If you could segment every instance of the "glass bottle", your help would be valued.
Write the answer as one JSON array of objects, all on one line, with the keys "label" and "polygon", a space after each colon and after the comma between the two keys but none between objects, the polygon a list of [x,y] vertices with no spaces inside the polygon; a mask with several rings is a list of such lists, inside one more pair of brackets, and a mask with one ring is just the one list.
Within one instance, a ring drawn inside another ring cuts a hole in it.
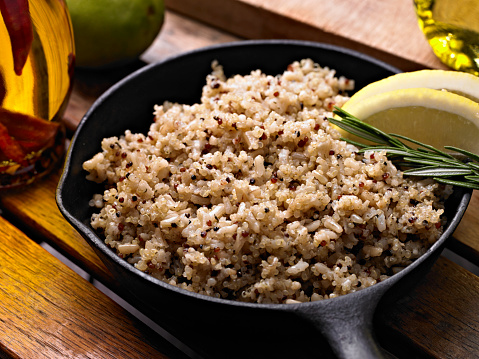
[{"label": "glass bottle", "polygon": [[0,189],[15,187],[27,184],[48,173],[62,157],[64,152],[65,130],[61,121],[71,90],[75,56],[71,20],[64,0],[0,0],[0,170]]},{"label": "glass bottle", "polygon": [[420,27],[437,57],[444,63],[453,69],[468,72],[479,76],[479,0],[414,0],[415,7]]}]

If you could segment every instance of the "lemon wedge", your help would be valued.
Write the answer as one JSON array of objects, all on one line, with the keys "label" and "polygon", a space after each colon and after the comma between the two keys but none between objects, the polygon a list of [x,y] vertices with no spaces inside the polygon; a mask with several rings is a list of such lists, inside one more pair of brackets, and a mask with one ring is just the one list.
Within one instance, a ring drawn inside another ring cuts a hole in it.
[{"label": "lemon wedge", "polygon": [[439,70],[419,70],[421,71],[408,72],[396,74],[370,84],[366,86],[353,95],[350,102],[363,101],[367,98],[382,93],[401,89],[412,88],[427,88],[439,90],[444,90],[461,95],[479,103],[479,77],[473,75],[469,73],[455,71]]},{"label": "lemon wedge", "polygon": [[[479,154],[479,103],[468,98],[451,92],[427,88],[403,88],[390,91],[381,91],[387,88],[383,85],[374,85],[377,89],[373,91],[368,89],[368,97],[361,93],[362,89],[343,105],[342,109],[362,120],[388,133],[399,134],[436,147],[441,149],[445,146],[455,146]],[[343,137],[359,140],[344,131],[340,130]],[[417,80],[407,80],[412,84]],[[456,89],[460,86],[453,85]],[[451,83],[449,88],[453,87]]]}]

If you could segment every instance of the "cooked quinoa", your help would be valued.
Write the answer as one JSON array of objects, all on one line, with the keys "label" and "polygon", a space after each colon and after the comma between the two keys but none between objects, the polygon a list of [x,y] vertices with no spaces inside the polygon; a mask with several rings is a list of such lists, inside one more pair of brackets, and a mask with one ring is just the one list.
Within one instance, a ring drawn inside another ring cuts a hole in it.
[{"label": "cooked quinoa", "polygon": [[188,105],[167,102],[154,108],[155,119],[147,134],[126,132],[123,136],[103,139],[102,151],[83,164],[89,180],[106,183],[104,194],[95,194],[90,204],[100,210],[92,215],[91,224],[117,254],[139,269],[169,284],[209,296],[259,303],[284,303],[312,301],[335,297],[369,287],[399,271],[421,255],[437,240],[442,232],[441,217],[443,210],[438,184],[430,180],[415,181],[407,178],[380,152],[357,153],[357,148],[339,139],[339,134],[328,122],[333,106],[342,106],[348,99],[346,92],[354,87],[354,81],[336,76],[335,71],[307,59],[290,64],[283,74],[272,76],[255,70],[248,75],[225,78],[222,67],[214,63],[212,73],[207,76],[200,103]]}]

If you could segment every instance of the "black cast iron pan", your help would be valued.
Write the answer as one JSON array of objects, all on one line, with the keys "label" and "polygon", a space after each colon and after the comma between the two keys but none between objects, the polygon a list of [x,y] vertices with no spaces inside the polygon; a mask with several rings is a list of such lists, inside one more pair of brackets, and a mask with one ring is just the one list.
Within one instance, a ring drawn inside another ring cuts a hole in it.
[{"label": "black cast iron pan", "polygon": [[470,199],[471,191],[457,190],[447,204],[448,226],[440,240],[423,256],[413,264],[389,279],[361,291],[337,298],[310,303],[284,305],[248,304],[212,298],[188,292],[156,280],[120,259],[106,246],[89,225],[91,210],[88,203],[94,193],[100,193],[103,187],[86,180],[81,164],[100,150],[100,143],[102,138],[123,134],[126,129],[146,133],[151,122],[153,105],[167,100],[190,104],[199,102],[206,75],[211,71],[211,62],[216,59],[224,68],[226,75],[246,74],[255,69],[274,75],[282,73],[289,63],[305,58],[311,58],[320,65],[336,69],[338,74],[355,80],[357,90],[369,83],[399,72],[393,67],[364,55],[348,50],[318,43],[280,40],[229,43],[190,52],[144,67],[116,84],[97,100],[82,120],[72,141],[56,196],[60,211],[89,243],[104,262],[120,285],[130,290],[130,301],[166,329],[207,358],[358,358],[382,358],[373,333],[373,316],[379,302],[385,298],[391,298],[402,293],[425,274],[440,254],[445,242],[459,222]]}]

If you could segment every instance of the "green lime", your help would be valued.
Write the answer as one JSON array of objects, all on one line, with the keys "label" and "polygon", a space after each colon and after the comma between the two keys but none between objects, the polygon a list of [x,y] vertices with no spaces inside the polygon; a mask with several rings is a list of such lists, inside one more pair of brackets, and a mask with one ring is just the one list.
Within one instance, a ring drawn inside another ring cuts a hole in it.
[{"label": "green lime", "polygon": [[163,23],[164,17],[164,0],[66,0],[72,21],[76,51],[76,64],[81,67],[109,67],[129,62],[137,58],[150,46],[158,34]]}]

